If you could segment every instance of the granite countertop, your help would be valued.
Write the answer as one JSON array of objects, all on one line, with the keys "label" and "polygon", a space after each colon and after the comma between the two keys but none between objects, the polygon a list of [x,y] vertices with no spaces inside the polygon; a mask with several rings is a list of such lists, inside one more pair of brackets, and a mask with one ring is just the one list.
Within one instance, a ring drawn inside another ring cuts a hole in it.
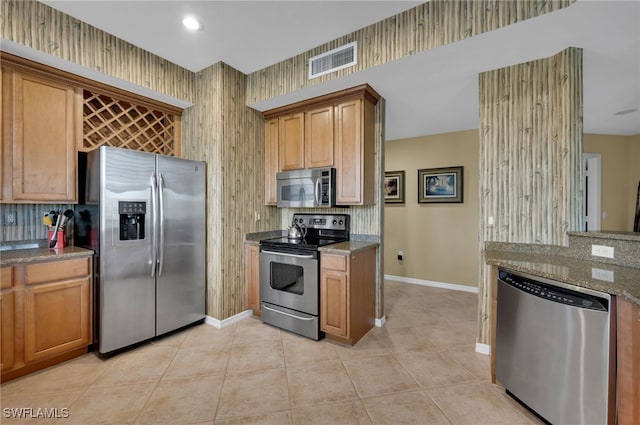
[{"label": "granite countertop", "polygon": [[0,267],[8,266],[18,264],[35,262],[40,261],[49,261],[77,257],[90,256],[94,253],[92,250],[73,246],[70,246],[59,249],[40,248],[20,249],[8,250],[0,252]]},{"label": "granite countertop", "polygon": [[633,303],[640,306],[640,268],[623,266],[576,258],[569,256],[559,247],[540,246],[539,249],[532,245],[526,245],[514,250],[490,249],[484,250],[484,261],[488,264],[527,274],[604,292],[614,295],[621,296]]},{"label": "granite countertop", "polygon": [[318,248],[321,252],[342,254],[347,253],[354,253],[371,247],[375,247],[379,246],[379,242],[363,241],[357,241],[351,240],[349,241],[341,242],[336,244],[328,245]]}]

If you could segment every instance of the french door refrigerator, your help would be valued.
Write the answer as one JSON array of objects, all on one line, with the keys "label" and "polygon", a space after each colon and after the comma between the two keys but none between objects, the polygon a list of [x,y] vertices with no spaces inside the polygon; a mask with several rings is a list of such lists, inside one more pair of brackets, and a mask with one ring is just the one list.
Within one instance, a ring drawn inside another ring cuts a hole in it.
[{"label": "french door refrigerator", "polygon": [[[95,305],[95,335],[98,353],[106,354],[203,320],[205,315],[205,163],[155,154],[108,147],[102,147],[86,154],[86,179],[79,191],[86,195],[76,209],[76,240],[78,245],[91,247],[96,253]],[[80,158],[80,170],[85,169],[84,160]]]}]

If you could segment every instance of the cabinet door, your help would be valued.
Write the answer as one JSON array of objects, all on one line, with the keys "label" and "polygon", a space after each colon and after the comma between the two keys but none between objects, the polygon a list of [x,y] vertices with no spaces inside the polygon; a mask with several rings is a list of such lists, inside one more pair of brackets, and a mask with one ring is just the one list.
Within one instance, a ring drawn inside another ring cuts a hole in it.
[{"label": "cabinet door", "polygon": [[376,186],[375,181],[375,106],[368,101],[362,99],[343,102],[335,107],[336,204],[341,205],[373,205],[375,201]]},{"label": "cabinet door", "polygon": [[277,201],[277,196],[276,175],[279,170],[278,143],[278,118],[266,120],[265,125],[265,205],[276,205]]},{"label": "cabinet door", "polygon": [[14,364],[14,325],[14,295],[13,290],[6,290],[0,293],[0,370],[5,371],[12,368]]},{"label": "cabinet door", "polygon": [[345,337],[349,337],[348,311],[349,307],[348,298],[348,277],[346,273],[338,272],[327,270],[321,271],[321,292],[320,299],[321,311],[320,315],[321,321],[321,330],[327,333],[338,336]]},{"label": "cabinet door", "polygon": [[56,80],[33,75],[23,72],[13,71],[13,158],[12,199],[20,201],[57,201],[76,202],[76,156],[78,140],[81,136],[81,95],[80,90]]},{"label": "cabinet door", "polygon": [[363,169],[362,164],[363,155],[362,130],[362,100],[354,100],[336,105],[336,112],[335,134],[336,142],[336,201],[340,204],[358,204],[362,203]]},{"label": "cabinet door", "polygon": [[247,292],[247,300],[248,308],[252,309],[255,315],[260,315],[260,307],[259,274],[259,247],[256,245],[247,244],[245,247],[245,268]]},{"label": "cabinet door", "polygon": [[621,297],[617,297],[617,364],[618,424],[640,424],[640,308]]},{"label": "cabinet door", "polygon": [[306,156],[306,160],[305,164],[306,168],[331,167],[334,165],[334,118],[333,105],[305,112],[305,119],[304,123],[306,136],[305,142]]},{"label": "cabinet door", "polygon": [[6,114],[10,110],[6,107],[11,105],[11,100],[8,91],[5,86],[10,83],[8,76],[3,67],[0,66],[0,167],[3,167],[0,171],[0,201],[4,200],[4,193],[10,191],[10,189],[5,189],[4,184],[6,180],[4,174],[9,171],[10,166],[5,161],[5,157],[7,157],[5,150],[8,146],[11,140],[11,129],[8,125],[10,120]]},{"label": "cabinet door", "polygon": [[30,362],[39,360],[77,348],[89,345],[91,336],[90,297],[91,282],[90,277],[40,285],[28,286],[25,291],[25,361]]},{"label": "cabinet door", "polygon": [[290,115],[279,118],[279,131],[278,135],[279,147],[279,166],[282,171],[304,169],[304,113],[300,112],[295,114]]}]

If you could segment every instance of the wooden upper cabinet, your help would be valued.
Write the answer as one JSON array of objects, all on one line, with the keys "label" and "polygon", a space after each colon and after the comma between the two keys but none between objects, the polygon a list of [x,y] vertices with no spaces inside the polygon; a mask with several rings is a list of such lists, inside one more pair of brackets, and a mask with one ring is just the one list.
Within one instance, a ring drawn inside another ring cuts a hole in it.
[{"label": "wooden upper cabinet", "polygon": [[363,99],[354,99],[338,104],[335,108],[335,138],[336,160],[336,203],[346,205],[370,205],[375,203],[375,140],[374,136],[375,112],[373,104]]},{"label": "wooden upper cabinet", "polygon": [[279,167],[281,171],[304,169],[305,166],[304,161],[304,113],[300,112],[279,118],[279,131],[278,135],[279,151]]},{"label": "wooden upper cabinet", "polygon": [[57,79],[34,74],[22,70],[4,69],[3,75],[3,148],[4,164],[11,167],[3,177],[3,201],[24,202],[76,202],[77,148],[82,136],[82,95],[80,89]]},{"label": "wooden upper cabinet", "polygon": [[305,168],[333,167],[334,163],[334,109],[332,105],[305,112],[305,145],[306,151]]},{"label": "wooden upper cabinet", "polygon": [[[375,205],[376,186],[375,181],[375,106],[380,96],[367,84],[348,89],[274,109],[265,112],[265,204],[276,205],[275,173],[278,171],[331,167],[336,167],[336,202],[338,206],[355,205]],[[276,130],[275,123],[276,119],[278,124]]]},{"label": "wooden upper cabinet", "polygon": [[279,124],[277,118],[266,120],[265,125],[265,205],[276,205],[277,201],[277,197],[276,174],[279,170],[278,163],[278,128]]}]

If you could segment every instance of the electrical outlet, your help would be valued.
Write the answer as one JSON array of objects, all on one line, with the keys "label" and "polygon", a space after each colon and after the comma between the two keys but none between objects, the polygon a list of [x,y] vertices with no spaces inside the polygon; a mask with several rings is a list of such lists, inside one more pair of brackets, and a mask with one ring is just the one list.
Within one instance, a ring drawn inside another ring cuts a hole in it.
[{"label": "electrical outlet", "polygon": [[261,215],[259,211],[254,211],[254,221],[256,222],[260,221],[261,217]]},{"label": "electrical outlet", "polygon": [[397,258],[399,260],[403,260],[404,253],[402,252],[404,251],[398,251]]},{"label": "electrical outlet", "polygon": [[592,268],[592,278],[595,279],[608,282],[614,282],[614,272],[609,270],[605,270],[597,268]]},{"label": "electrical outlet", "polygon": [[16,225],[16,217],[15,213],[10,212],[6,212],[4,216],[4,224],[5,226]]},{"label": "electrical outlet", "polygon": [[614,247],[605,246],[597,245],[592,245],[592,256],[596,256],[608,258],[614,259]]},{"label": "electrical outlet", "polygon": [[493,216],[489,216],[488,219],[488,227],[494,227],[495,223],[494,218]]}]

